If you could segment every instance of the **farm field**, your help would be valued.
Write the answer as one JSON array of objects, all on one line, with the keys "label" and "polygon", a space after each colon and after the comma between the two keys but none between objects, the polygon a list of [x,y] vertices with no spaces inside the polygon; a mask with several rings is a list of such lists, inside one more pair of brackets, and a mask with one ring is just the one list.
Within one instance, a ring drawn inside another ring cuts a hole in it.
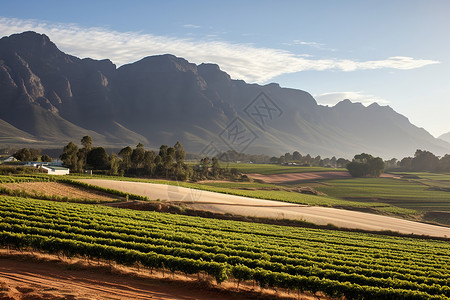
[{"label": "farm field", "polygon": [[[147,183],[163,185],[162,192],[154,193],[151,199],[170,200],[167,192],[175,191],[179,188],[185,188],[199,190],[198,194],[201,194],[201,191],[207,191],[217,193],[247,197],[268,200],[274,200],[291,203],[306,205],[332,206],[335,205],[354,205],[358,207],[368,206],[375,207],[388,207],[388,204],[356,203],[354,201],[342,200],[330,197],[313,195],[299,192],[297,188],[285,188],[281,186],[270,184],[264,184],[253,182],[229,182],[217,181],[198,183],[193,183],[163,180],[123,178],[115,178],[111,177],[105,178],[100,177],[94,178],[84,178],[76,178],[77,181],[89,183],[96,185],[101,181],[104,187],[115,188],[126,188],[128,182]],[[149,191],[148,188],[140,191],[145,193]],[[133,188],[127,188],[127,192],[132,192]],[[192,191],[193,195],[198,192]]]},{"label": "farm field", "polygon": [[[205,181],[196,183],[156,179],[131,178],[127,177],[97,176],[88,177],[84,176],[70,176],[76,181],[93,179],[97,179],[101,180],[106,179],[121,182],[133,182],[150,183],[167,185],[169,190],[175,190],[180,187],[246,197],[286,202],[304,205],[307,205],[344,208],[358,210],[364,209],[375,213],[392,215],[414,219],[417,212],[413,210],[397,207],[384,203],[353,201],[331,197],[326,195],[316,195],[301,191],[302,185],[280,185],[252,182],[209,181]],[[161,195],[160,200],[167,200],[167,192]],[[132,190],[127,191],[132,192]]]},{"label": "farm field", "polygon": [[[450,253],[448,241],[425,240],[326,230],[319,230],[191,217],[153,212],[128,211],[122,209],[0,196],[0,243],[5,247],[14,245],[20,249],[37,250],[43,245],[55,255],[85,258],[106,264],[110,261],[141,269],[144,273],[152,270],[175,275],[176,279],[188,275],[195,282],[197,272],[214,282],[225,280],[221,288],[243,291],[254,284],[264,287],[264,291],[277,294],[296,299],[298,290],[307,292],[301,297],[314,299],[314,293],[323,299],[345,295],[349,299],[403,299],[449,299],[448,260]],[[120,177],[96,176],[90,177],[74,175],[61,177],[39,176],[0,176],[0,186],[25,190],[30,194],[43,192],[67,197],[62,186],[95,194],[105,193],[93,190],[93,186],[102,186],[94,180],[113,182],[113,186],[104,186],[103,191],[122,190],[118,194],[153,199],[190,202],[189,207],[222,213],[241,214],[261,210],[272,213],[261,217],[288,218],[297,212],[302,213],[301,219],[324,225],[337,220],[348,222],[355,228],[370,230],[385,230],[389,220],[426,228],[428,232],[418,231],[413,226],[406,232],[450,237],[450,228],[440,227],[370,214],[375,218],[371,225],[365,213],[331,208],[342,207],[394,215],[419,217],[423,213],[432,221],[446,224],[447,214],[438,213],[447,209],[449,176],[445,174],[395,174],[395,178],[320,180],[294,184],[274,184],[254,182],[207,181],[195,183]],[[137,184],[143,186],[143,194],[134,186],[129,189],[117,188],[117,184],[125,186]],[[91,183],[80,186],[73,185],[73,180]],[[178,299],[175,294],[167,292],[167,299]],[[229,199],[239,195],[238,205]],[[218,199],[204,198],[212,193]],[[111,194],[112,201],[122,198]],[[154,291],[147,286],[149,296]],[[279,202],[267,201],[261,199],[273,199]],[[121,288],[112,284],[112,290]],[[430,281],[429,273],[436,277]],[[78,193],[74,200],[84,195]],[[419,262],[429,256],[429,261]],[[382,256],[381,245],[385,247]],[[445,266],[435,269],[438,264]],[[138,292],[134,298],[142,296]],[[430,200],[433,196],[434,207]]]},{"label": "farm field", "polygon": [[[450,174],[418,173],[404,173],[396,172],[389,177],[379,178],[361,178],[310,180],[294,183],[280,183],[276,184],[253,182],[205,181],[194,183],[155,179],[145,179],[124,177],[98,176],[87,177],[87,176],[72,175],[68,177],[76,180],[89,178],[110,179],[122,181],[130,181],[154,183],[175,186],[172,190],[181,187],[254,198],[280,201],[298,204],[342,208],[404,218],[411,220],[423,221],[446,225],[450,225]],[[17,181],[30,180],[41,181],[48,177],[40,175],[39,179],[28,176],[12,176]],[[281,168],[277,172],[294,167],[271,165],[255,165],[264,171],[263,167],[270,168],[274,171],[276,167]],[[249,169],[255,166],[254,164],[235,164],[245,169]],[[159,199],[168,200],[167,192]],[[318,172],[314,174],[327,173],[325,172]],[[311,174],[311,172],[297,174]],[[291,175],[296,173],[283,174]],[[0,177],[0,181],[5,180]]]},{"label": "farm field", "polygon": [[[332,173],[329,168],[324,168],[319,172],[313,172],[314,168],[302,167],[303,172],[299,173],[292,172],[296,167],[273,165],[258,165],[252,169],[253,164],[235,164],[241,165],[240,169],[249,173],[254,172],[253,177],[257,179],[270,178],[277,178],[274,182],[267,182],[265,187],[281,187],[294,188],[310,186],[328,196],[328,199],[350,200],[354,204],[349,204],[348,207],[359,206],[356,202],[363,203],[367,207],[371,207],[369,203],[388,204],[392,207],[402,208],[412,210],[418,213],[424,213],[432,211],[450,211],[450,174],[427,173],[421,172],[394,172],[390,174],[382,174],[382,178],[346,178],[346,172],[334,172],[343,174],[332,178],[331,174],[328,178],[319,174]],[[203,182],[204,185],[220,187],[228,186],[210,182]],[[298,176],[299,182],[293,182],[293,176]],[[239,191],[239,184],[234,184],[233,188]],[[330,206],[337,205],[330,200]],[[245,190],[246,185],[242,183],[242,189]],[[281,196],[288,201],[290,197]],[[402,212],[408,214],[407,210]],[[264,175],[259,177],[256,175]]]},{"label": "farm field", "polygon": [[248,173],[248,176],[254,179],[263,181],[263,182],[275,184],[291,184],[297,182],[314,181],[318,180],[335,179],[344,178],[348,179],[352,177],[348,172],[342,171],[320,171],[318,172],[312,172],[290,173],[274,174],[268,175],[264,175],[256,173]]},{"label": "farm field", "polygon": [[123,201],[123,198],[91,190],[84,188],[62,183],[54,182],[21,182],[19,183],[0,183],[0,187],[19,192],[22,191],[30,195],[35,195],[43,197],[50,197],[55,196],[61,199],[66,199],[66,201],[79,201],[77,202],[86,201],[92,202],[94,201],[98,203]]},{"label": "farm field", "polygon": [[[435,222],[446,225],[450,225],[450,175],[446,174],[420,173],[408,173],[406,178],[362,178],[347,180],[331,180],[323,182],[315,186],[317,190],[335,198],[367,203],[371,201],[374,203],[385,203],[395,207],[413,210],[420,215],[423,220]],[[407,174],[396,174],[401,176]],[[411,175],[414,179],[409,178]]]},{"label": "farm field", "polygon": [[246,173],[255,173],[264,175],[283,174],[293,173],[320,172],[340,171],[347,172],[346,168],[337,168],[315,167],[291,166],[284,166],[276,164],[258,164],[236,163],[222,163],[223,166],[229,168],[236,168],[239,172]]},{"label": "farm field", "polygon": [[[421,175],[420,180],[401,177],[410,174],[394,173],[391,177],[375,178],[313,180],[297,183],[274,184],[253,182],[206,181],[194,183],[155,179],[145,179],[122,177],[95,176],[91,177],[73,175],[69,177],[74,179],[99,178],[112,179],[122,181],[129,181],[155,183],[178,187],[183,187],[254,198],[280,201],[306,205],[333,207],[393,216],[419,221],[425,221],[439,224],[450,225],[450,191],[444,190],[450,186],[450,175],[443,174],[419,173],[413,177]],[[312,193],[305,191],[305,189],[313,188]],[[161,200],[168,198],[164,196]],[[246,166],[253,166],[251,163]],[[271,165],[272,169],[276,165]]]},{"label": "farm field", "polygon": [[[80,179],[80,181],[110,189],[115,189],[127,193],[132,192],[139,195],[147,197],[151,200],[159,199],[182,204],[197,210],[217,213],[264,218],[297,220],[310,222],[315,224],[324,225],[332,224],[339,227],[376,231],[388,230],[408,234],[428,235],[444,237],[450,235],[450,228],[430,225],[391,217],[341,209],[314,206],[298,205],[285,202],[265,200],[192,189],[176,186],[141,182],[119,181],[100,179]],[[319,196],[299,194],[308,197],[319,197]]]},{"label": "farm field", "polygon": [[309,229],[200,218],[152,212],[133,211],[100,206],[8,197],[0,197],[0,242],[2,246],[25,250],[39,250],[66,257],[83,257],[92,261],[111,261],[130,266],[139,265],[146,270],[164,270],[169,274],[200,274],[217,283],[230,280],[237,282],[253,282],[263,288],[287,289],[293,292],[302,291],[349,299],[449,299],[450,293],[450,245],[447,241],[427,240],[325,230]]},{"label": "farm field", "polygon": [[436,181],[446,183],[444,184],[450,185],[450,173],[437,173],[417,172],[393,172],[393,174],[408,177],[412,179]]},{"label": "farm field", "polygon": [[[366,209],[373,213],[388,214],[409,219],[431,221],[450,226],[450,200],[449,181],[439,180],[434,179],[431,183],[429,179],[419,180],[387,178],[354,178],[338,180],[334,179],[313,181],[291,184],[243,183],[215,182],[204,182],[203,185],[219,189],[229,189],[225,192],[232,194],[250,195],[254,197],[313,205],[320,205],[334,207],[341,207],[352,210]],[[305,189],[309,187],[319,192],[317,196],[305,199],[302,195],[292,191]],[[444,176],[439,174],[429,175],[434,178],[441,178]]]},{"label": "farm field", "polygon": [[[265,193],[266,199],[292,201],[296,197],[291,194],[281,194],[276,191],[276,187],[288,189],[295,189],[307,187],[311,187],[325,195],[331,207],[344,207],[348,209],[360,209],[364,207],[375,213],[388,213],[410,219],[421,220],[450,226],[450,174],[440,173],[410,172],[393,172],[389,174],[384,174],[379,178],[324,178],[321,173],[326,174],[327,172],[312,173],[308,172],[298,173],[283,173],[286,168],[291,168],[285,166],[269,165],[276,175],[260,175],[267,172],[261,165],[261,173],[250,175],[257,179],[274,178],[271,191],[263,191],[270,189],[270,181],[259,188],[255,185],[254,189]],[[204,182],[205,185],[219,187],[230,187],[239,192],[247,188],[245,184],[232,184],[209,182]],[[244,170],[251,169],[251,164],[240,168]],[[340,206],[335,200],[348,201]],[[296,177],[299,182],[292,182]],[[311,203],[311,205],[324,205]]]},{"label": "farm field", "polygon": [[448,192],[430,189],[431,188],[419,181],[406,179],[376,178],[356,178],[349,180],[331,180],[327,181],[322,185],[317,185],[316,189],[325,193],[330,196],[337,198],[358,201],[370,202],[371,201],[388,203],[397,206],[421,211],[442,210],[450,210],[450,193]]}]

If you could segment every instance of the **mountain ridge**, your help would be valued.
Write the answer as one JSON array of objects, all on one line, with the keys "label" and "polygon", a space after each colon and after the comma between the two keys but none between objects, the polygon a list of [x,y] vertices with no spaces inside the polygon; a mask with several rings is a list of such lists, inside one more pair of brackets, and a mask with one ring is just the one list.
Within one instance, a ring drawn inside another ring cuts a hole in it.
[{"label": "mountain ridge", "polygon": [[443,134],[440,136],[438,138],[447,142],[450,143],[450,132]]},{"label": "mountain ridge", "polygon": [[[387,106],[373,104],[367,107],[346,99],[331,107],[319,105],[309,93],[301,90],[281,87],[275,83],[265,85],[249,84],[242,80],[234,80],[216,64],[205,63],[197,65],[170,54],[150,56],[118,68],[109,60],[81,59],[63,52],[45,35],[32,32],[27,32],[0,38],[0,104],[3,108],[0,113],[0,144],[26,139],[33,140],[35,145],[61,146],[71,140],[78,141],[83,135],[90,134],[98,145],[118,147],[140,143],[155,148],[162,144],[173,144],[179,139],[188,151],[202,153],[209,146],[216,151],[233,150],[278,155],[297,150],[314,155],[350,157],[359,152],[367,152],[387,158],[411,155],[419,148],[434,151],[439,155],[450,151],[450,144],[434,138],[425,130],[412,125],[408,119]],[[231,130],[246,132],[247,136],[236,139]]]}]

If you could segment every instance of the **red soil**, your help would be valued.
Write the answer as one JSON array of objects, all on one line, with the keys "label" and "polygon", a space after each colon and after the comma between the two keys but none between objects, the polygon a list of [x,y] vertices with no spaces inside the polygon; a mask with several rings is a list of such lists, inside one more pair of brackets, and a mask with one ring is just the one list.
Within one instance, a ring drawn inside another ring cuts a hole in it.
[{"label": "red soil", "polygon": [[[259,288],[253,289],[251,284],[241,284],[238,291],[234,282],[225,282],[219,286],[204,280],[198,281],[197,276],[186,277],[181,275],[171,275],[166,272],[165,277],[159,272],[139,271],[135,268],[117,266],[112,268],[104,264],[97,266],[97,262],[90,265],[80,259],[60,260],[53,256],[35,253],[32,255],[28,253],[22,254],[16,251],[10,252],[4,249],[0,249],[0,299],[44,300],[83,299],[160,299],[167,300],[184,299],[214,300],[253,299],[297,299],[297,294],[288,294],[281,291],[265,290],[261,293]],[[314,297],[307,295],[300,295],[299,299],[315,299]]]},{"label": "red soil", "polygon": [[250,174],[246,174],[252,178],[262,180],[267,183],[275,183],[273,184],[301,181],[308,181],[328,179],[336,179],[351,178],[351,176],[348,172],[338,171],[331,171],[327,172],[318,172],[296,173],[276,174],[272,175]]},{"label": "red soil", "polygon": [[[342,179],[351,178],[351,176],[348,172],[344,171],[330,171],[328,172],[317,172],[295,173],[277,174],[271,175],[253,174],[247,174],[250,178],[261,180],[267,183],[274,183],[272,184],[284,183],[302,181],[310,181],[332,179]],[[392,178],[399,178],[393,175],[384,173],[379,177]]]}]

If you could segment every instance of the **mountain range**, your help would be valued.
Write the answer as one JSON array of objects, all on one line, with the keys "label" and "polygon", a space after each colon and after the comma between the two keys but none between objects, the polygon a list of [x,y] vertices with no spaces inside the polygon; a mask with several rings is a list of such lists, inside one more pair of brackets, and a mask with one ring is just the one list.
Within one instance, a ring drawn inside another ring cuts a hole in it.
[{"label": "mountain range", "polygon": [[450,132],[449,132],[447,133],[446,133],[438,137],[438,138],[447,142],[450,143]]},{"label": "mountain range", "polygon": [[450,152],[450,143],[435,138],[425,130],[410,123],[408,119],[388,106],[381,106],[375,103],[367,106],[346,99],[331,107],[319,105],[308,92],[282,87],[275,83],[261,85],[233,79],[214,64],[193,64],[184,59],[169,54],[146,57],[136,62],[117,67],[109,60],[81,59],[63,52],[45,35],[31,31],[0,38],[0,145],[24,145],[36,147],[61,147],[71,141],[79,142],[82,136],[90,135],[96,145],[111,147],[133,146],[140,142],[151,149],[163,144],[173,145],[177,140],[182,143],[187,151],[210,155],[231,149],[240,152],[278,155],[297,150],[304,154],[345,157],[364,152],[388,158],[413,155],[416,149],[426,149],[438,155]]}]

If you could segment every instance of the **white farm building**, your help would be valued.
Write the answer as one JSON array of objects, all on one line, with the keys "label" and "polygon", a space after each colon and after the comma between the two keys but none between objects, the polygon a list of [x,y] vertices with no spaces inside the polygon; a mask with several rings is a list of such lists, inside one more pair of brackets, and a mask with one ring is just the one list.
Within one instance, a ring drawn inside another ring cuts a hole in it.
[{"label": "white farm building", "polygon": [[41,169],[46,170],[49,175],[65,175],[69,174],[69,169],[64,167],[47,165],[43,165],[42,164]]}]

